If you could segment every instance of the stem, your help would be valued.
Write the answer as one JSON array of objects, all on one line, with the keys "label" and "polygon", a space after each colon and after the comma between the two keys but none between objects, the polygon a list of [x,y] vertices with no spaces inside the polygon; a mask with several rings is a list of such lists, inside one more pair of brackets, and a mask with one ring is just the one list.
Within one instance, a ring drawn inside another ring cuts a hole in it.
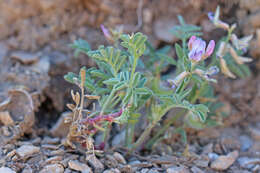
[{"label": "stem", "polygon": [[141,146],[150,134],[151,131],[154,127],[158,121],[154,121],[153,123],[149,125],[138,139],[134,145],[133,146],[131,150],[132,151],[136,149]]},{"label": "stem", "polygon": [[109,96],[106,100],[106,101],[103,105],[102,109],[100,113],[101,115],[105,112],[104,111],[108,105],[108,104],[115,92],[114,88],[113,88]]},{"label": "stem", "polygon": [[146,148],[151,148],[153,145],[158,139],[161,135],[162,134],[170,127],[170,125],[180,118],[180,117],[187,111],[183,110],[176,115],[171,118],[167,123],[167,124],[162,127],[162,129],[160,129],[158,133],[154,136],[153,137],[153,138],[149,140],[146,146],[148,147]]},{"label": "stem", "polygon": [[[127,147],[130,145],[130,141],[131,143],[133,139],[132,139],[134,135],[134,127],[131,127],[130,131],[130,135],[131,139],[129,139],[129,122],[127,122],[126,128],[125,139],[125,143]],[[138,57],[135,51],[134,54],[134,60],[132,70],[131,72],[130,83],[129,89],[132,89],[133,87],[133,79],[137,64]],[[133,100],[134,99],[131,99],[130,104],[132,104]]]}]

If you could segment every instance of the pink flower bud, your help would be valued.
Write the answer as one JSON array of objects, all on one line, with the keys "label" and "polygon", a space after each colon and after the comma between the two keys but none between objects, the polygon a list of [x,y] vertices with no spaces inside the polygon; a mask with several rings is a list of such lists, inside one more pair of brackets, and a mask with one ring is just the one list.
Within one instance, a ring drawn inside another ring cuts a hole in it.
[{"label": "pink flower bud", "polygon": [[103,33],[106,38],[110,38],[111,37],[110,34],[109,30],[102,24],[100,26]]},{"label": "pink flower bud", "polygon": [[191,36],[188,43],[188,47],[190,51],[192,48],[192,46],[195,40],[196,40],[196,36],[192,36],[192,38]]},{"label": "pink flower bud", "polygon": [[204,56],[208,57],[213,53],[215,46],[215,41],[213,40],[211,40],[208,45],[206,49],[206,54],[205,52],[206,55]]}]

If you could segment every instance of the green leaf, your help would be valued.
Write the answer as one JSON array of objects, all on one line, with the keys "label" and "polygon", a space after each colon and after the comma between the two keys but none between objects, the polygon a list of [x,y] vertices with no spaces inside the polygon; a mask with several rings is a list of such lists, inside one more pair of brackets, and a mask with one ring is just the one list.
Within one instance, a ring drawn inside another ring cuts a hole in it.
[{"label": "green leaf", "polygon": [[144,95],[151,94],[152,94],[152,91],[148,88],[144,87],[142,88],[137,88],[134,90],[136,94]]},{"label": "green leaf", "polygon": [[181,127],[180,127],[176,129],[175,132],[176,133],[181,135],[181,139],[184,144],[186,145],[187,143],[187,135],[185,130]]},{"label": "green leaf", "polygon": [[118,83],[114,86],[114,88],[117,92],[118,91],[122,89],[127,87],[128,86],[126,82],[124,81],[122,81]]},{"label": "green leaf", "polygon": [[114,85],[120,82],[121,81],[117,78],[111,78],[102,82],[105,84],[108,85]]},{"label": "green leaf", "polygon": [[87,41],[80,39],[79,40],[75,40],[72,45],[71,43],[70,46],[70,47],[74,48],[75,50],[76,48],[75,53],[76,58],[81,52],[87,54],[87,52],[91,50],[89,43]]},{"label": "green leaf", "polygon": [[180,45],[177,43],[175,43],[175,47],[176,53],[179,59],[183,59],[184,58],[184,54],[182,49]]}]

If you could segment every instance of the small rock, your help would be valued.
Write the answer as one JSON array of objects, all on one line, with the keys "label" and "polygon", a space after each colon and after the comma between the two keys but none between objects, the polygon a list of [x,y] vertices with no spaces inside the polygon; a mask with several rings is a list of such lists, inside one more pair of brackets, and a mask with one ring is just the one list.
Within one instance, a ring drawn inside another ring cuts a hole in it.
[{"label": "small rock", "polygon": [[81,171],[83,173],[92,173],[92,171],[90,167],[83,163],[79,162],[75,160],[70,160],[68,163],[70,169],[78,171]]},{"label": "small rock", "polygon": [[250,131],[252,137],[256,140],[260,140],[260,128],[256,127],[249,127],[249,131]]},{"label": "small rock", "polygon": [[37,60],[38,62],[39,57],[39,54],[35,54],[21,51],[15,51],[17,52],[13,52],[11,55],[11,59],[12,58],[21,62],[24,64],[28,64],[35,63]]},{"label": "small rock", "polygon": [[43,141],[42,139],[42,144],[58,144],[60,142],[60,138],[56,138],[44,137]]},{"label": "small rock", "polygon": [[105,165],[110,168],[113,168],[117,166],[118,164],[117,160],[111,155],[106,155],[104,161]]},{"label": "small rock", "polygon": [[168,173],[190,173],[190,171],[189,170],[182,166],[176,166],[169,168],[165,171]]},{"label": "small rock", "polygon": [[9,125],[13,125],[14,123],[14,122],[9,112],[7,111],[3,111],[5,112],[0,112],[0,122],[6,126]]},{"label": "small rock", "polygon": [[148,168],[145,168],[141,169],[140,173],[148,173],[149,169]]},{"label": "small rock", "polygon": [[53,127],[52,127],[50,131],[51,131],[51,134],[55,137],[59,137],[63,138],[66,137],[66,136],[68,133],[70,125],[70,123],[66,123],[64,122],[65,118],[66,117],[70,114],[72,113],[70,112],[64,112],[60,117]]},{"label": "small rock", "polygon": [[125,159],[120,153],[116,152],[113,154],[114,157],[118,162],[122,164],[126,164],[127,163]]},{"label": "small rock", "polygon": [[205,146],[203,148],[202,154],[206,154],[214,152],[213,151],[213,143],[209,143],[211,144],[208,144]]},{"label": "small rock", "polygon": [[20,157],[25,158],[29,157],[30,156],[39,152],[40,150],[40,148],[32,145],[24,145],[20,147],[16,150],[16,152]]},{"label": "small rock", "polygon": [[177,41],[177,39],[174,35],[170,30],[177,24],[176,20],[167,18],[160,18],[154,22],[153,28],[155,35],[158,39],[166,42],[171,43],[175,41]]},{"label": "small rock", "polygon": [[192,173],[204,173],[204,171],[203,171],[197,167],[195,166],[194,165],[191,169]]},{"label": "small rock", "polygon": [[216,170],[225,170],[229,168],[236,160],[239,155],[239,152],[238,151],[234,151],[225,156],[224,155],[220,156],[215,160],[211,163],[210,167]]},{"label": "small rock", "polygon": [[203,167],[208,167],[209,163],[210,160],[208,156],[202,155],[199,159],[195,160],[194,163],[196,166]]},{"label": "small rock", "polygon": [[0,169],[0,173],[17,173],[11,169],[7,167],[1,167]]},{"label": "small rock", "polygon": [[240,142],[236,135],[235,131],[231,129],[232,130],[228,129],[221,135],[220,142],[221,147],[227,154],[227,152],[236,150],[240,150]]},{"label": "small rock", "polygon": [[64,173],[64,167],[60,164],[50,164],[52,165],[48,165],[43,168],[39,173]]},{"label": "small rock", "polygon": [[26,166],[23,170],[22,173],[33,173],[33,171],[31,167],[30,166]]},{"label": "small rock", "polygon": [[253,141],[252,140],[249,136],[245,135],[243,135],[239,137],[240,143],[241,143],[241,147],[240,150],[244,152],[245,151],[246,151],[253,145]]},{"label": "small rock", "polygon": [[155,169],[151,169],[146,173],[158,173],[160,172]]},{"label": "small rock", "polygon": [[119,172],[121,171],[116,168],[112,168],[107,170],[106,170],[102,173],[121,173]]},{"label": "small rock", "polygon": [[123,145],[125,138],[125,130],[122,131],[118,134],[114,136],[112,142],[112,146],[116,146]]},{"label": "small rock", "polygon": [[254,158],[242,157],[238,159],[238,162],[242,168],[250,169],[254,167],[254,165],[259,164],[260,164],[260,159],[258,158]]},{"label": "small rock", "polygon": [[212,162],[213,161],[215,160],[220,156],[218,154],[214,153],[209,153],[208,156]]},{"label": "small rock", "polygon": [[104,165],[100,162],[101,161],[97,159],[95,155],[91,154],[86,156],[86,161],[93,167],[95,172],[99,173],[103,171],[104,169]]},{"label": "small rock", "polygon": [[0,63],[1,65],[3,58],[7,55],[8,51],[8,48],[5,44],[1,42],[0,45]]}]

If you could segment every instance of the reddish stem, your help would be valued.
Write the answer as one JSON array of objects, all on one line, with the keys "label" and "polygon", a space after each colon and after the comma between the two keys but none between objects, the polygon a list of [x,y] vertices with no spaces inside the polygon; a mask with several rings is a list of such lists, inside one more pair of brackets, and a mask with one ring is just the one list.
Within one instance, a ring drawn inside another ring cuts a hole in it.
[{"label": "reddish stem", "polygon": [[123,109],[121,108],[119,112],[109,114],[105,115],[99,115],[93,118],[87,118],[81,121],[83,124],[87,124],[91,125],[96,124],[101,121],[106,121],[113,122],[114,118],[116,118],[122,115]]}]

